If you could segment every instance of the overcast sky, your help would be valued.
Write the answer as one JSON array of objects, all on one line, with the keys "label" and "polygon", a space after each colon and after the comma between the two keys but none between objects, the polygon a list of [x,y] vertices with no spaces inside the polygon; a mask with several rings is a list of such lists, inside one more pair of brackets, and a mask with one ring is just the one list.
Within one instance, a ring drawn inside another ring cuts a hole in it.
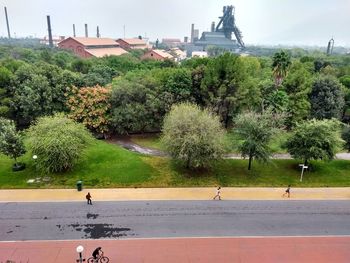
[{"label": "overcast sky", "polygon": [[[42,37],[47,34],[46,14],[51,16],[53,35],[59,35],[72,36],[72,23],[76,24],[77,36],[84,36],[84,22],[89,24],[89,36],[96,36],[96,26],[99,25],[102,37],[123,37],[124,33],[123,26],[125,25],[126,37],[147,36],[152,40],[166,38],[182,38],[190,35],[191,22],[200,32],[209,30],[212,21],[218,22],[218,18],[222,13],[222,6],[227,5],[235,5],[236,24],[243,33],[243,39],[246,44],[275,44],[320,45],[325,46],[330,38],[334,37],[336,45],[343,45],[350,46],[350,0],[195,0],[42,0],[4,0],[0,2],[8,9],[12,35]],[[0,12],[0,32],[1,36],[7,36],[4,11],[2,6]]]}]

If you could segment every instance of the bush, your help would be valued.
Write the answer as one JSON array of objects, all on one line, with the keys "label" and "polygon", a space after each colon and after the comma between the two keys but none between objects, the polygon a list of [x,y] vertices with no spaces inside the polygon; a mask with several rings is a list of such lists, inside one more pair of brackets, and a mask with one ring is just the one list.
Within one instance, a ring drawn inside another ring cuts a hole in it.
[{"label": "bush", "polygon": [[29,140],[29,147],[33,154],[38,156],[36,163],[38,171],[45,173],[51,173],[64,172],[72,168],[82,156],[83,151],[93,140],[91,135],[85,127],[81,124],[79,124],[61,115],[57,115],[50,117],[43,117],[39,119],[34,126],[31,126],[28,132]]}]

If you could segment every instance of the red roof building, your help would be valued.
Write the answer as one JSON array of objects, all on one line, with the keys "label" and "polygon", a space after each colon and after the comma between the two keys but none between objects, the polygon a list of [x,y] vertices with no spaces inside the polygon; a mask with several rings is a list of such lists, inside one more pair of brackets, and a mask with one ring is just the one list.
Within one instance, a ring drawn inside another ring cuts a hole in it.
[{"label": "red roof building", "polygon": [[141,58],[142,59],[151,59],[161,61],[163,61],[167,59],[174,60],[174,57],[170,54],[163,50],[155,49],[156,50],[151,50],[145,53]]},{"label": "red roof building", "polygon": [[58,47],[64,49],[72,50],[76,55],[82,58],[97,57],[101,57],[113,55],[119,56],[127,53],[129,53],[119,46],[119,45],[115,40],[108,38],[97,38],[75,37],[70,37],[58,43]]},{"label": "red roof building", "polygon": [[136,49],[150,49],[150,47],[145,40],[137,38],[134,38],[130,39],[118,39],[117,42],[123,48],[127,50]]}]

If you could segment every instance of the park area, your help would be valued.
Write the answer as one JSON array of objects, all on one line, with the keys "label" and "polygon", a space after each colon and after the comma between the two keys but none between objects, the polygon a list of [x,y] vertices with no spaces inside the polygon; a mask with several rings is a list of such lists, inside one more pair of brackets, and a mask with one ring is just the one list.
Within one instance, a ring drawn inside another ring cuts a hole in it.
[{"label": "park area", "polygon": [[[247,170],[248,160],[234,159],[225,159],[214,163],[211,168],[193,171],[185,169],[167,157],[159,157],[140,154],[129,151],[117,145],[98,140],[94,141],[86,150],[83,157],[72,170],[64,173],[55,173],[48,175],[39,174],[36,170],[34,161],[31,155],[27,153],[19,159],[27,165],[24,171],[13,172],[11,168],[14,161],[4,155],[0,155],[0,187],[4,189],[27,188],[74,188],[78,180],[82,180],[85,187],[102,188],[127,187],[200,187],[221,185],[227,187],[283,187],[290,184],[296,187],[333,187],[350,186],[350,161],[344,160],[322,161],[312,161],[312,171],[305,171],[303,183],[299,181],[301,169],[298,165],[300,161],[291,159],[285,160],[272,159],[269,163],[263,163],[255,162],[251,171]],[[158,139],[153,137],[148,138],[136,137],[132,139],[143,145],[159,145]],[[27,181],[31,179],[38,179],[31,183]]]}]

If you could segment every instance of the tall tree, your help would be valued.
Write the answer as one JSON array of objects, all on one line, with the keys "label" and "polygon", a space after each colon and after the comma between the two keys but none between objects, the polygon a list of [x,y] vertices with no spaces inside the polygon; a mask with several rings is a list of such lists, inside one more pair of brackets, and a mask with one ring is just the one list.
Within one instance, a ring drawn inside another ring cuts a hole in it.
[{"label": "tall tree", "polygon": [[288,75],[283,82],[283,86],[289,97],[287,112],[288,112],[286,119],[286,124],[289,129],[295,126],[295,124],[303,120],[305,120],[309,117],[311,105],[309,99],[309,95],[311,91],[313,76],[310,71],[313,71],[304,63],[294,62],[291,67]]},{"label": "tall tree", "polygon": [[246,73],[240,69],[241,64],[238,60],[238,56],[228,53],[226,53],[216,58],[210,60],[206,68],[205,74],[201,86],[204,101],[206,107],[213,109],[216,114],[219,115],[221,120],[227,129],[232,118],[238,110],[238,104],[236,94],[239,87],[240,81],[242,81],[241,75]]},{"label": "tall tree", "polygon": [[282,51],[275,53],[273,57],[273,64],[272,62],[273,74],[275,79],[275,83],[276,87],[280,87],[282,83],[284,78],[287,76],[288,70],[291,64],[291,60],[290,55],[286,52],[282,50]]},{"label": "tall tree", "polygon": [[271,151],[269,144],[271,140],[281,126],[281,115],[273,114],[267,111],[267,112],[261,114],[253,112],[244,113],[237,116],[235,120],[235,127],[233,131],[237,134],[240,141],[238,146],[239,150],[244,158],[248,157],[249,161],[248,166],[248,170],[251,170],[253,158],[261,161],[266,162],[270,159]]},{"label": "tall tree", "polygon": [[328,119],[335,118],[340,119],[343,113],[344,101],[344,95],[341,84],[338,81],[338,80],[331,76],[319,76],[314,82],[312,86],[312,90],[310,95],[311,109],[311,117],[318,119]]}]

